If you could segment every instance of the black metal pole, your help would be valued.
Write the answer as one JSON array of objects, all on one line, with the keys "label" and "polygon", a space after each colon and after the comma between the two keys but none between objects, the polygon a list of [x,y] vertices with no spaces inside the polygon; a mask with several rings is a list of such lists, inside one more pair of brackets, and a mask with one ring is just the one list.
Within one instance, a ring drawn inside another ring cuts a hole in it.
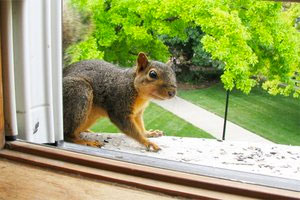
[{"label": "black metal pole", "polygon": [[225,113],[224,120],[223,133],[222,140],[225,140],[226,127],[227,117],[228,111],[229,97],[229,92],[230,94],[229,90],[227,90],[226,99]]}]

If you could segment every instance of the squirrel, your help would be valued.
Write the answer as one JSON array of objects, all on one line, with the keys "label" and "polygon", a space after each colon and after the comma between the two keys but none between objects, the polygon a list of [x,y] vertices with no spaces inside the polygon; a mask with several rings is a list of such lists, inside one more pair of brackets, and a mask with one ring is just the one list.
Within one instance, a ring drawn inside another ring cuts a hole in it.
[{"label": "squirrel", "polygon": [[90,126],[98,119],[102,117],[108,117],[112,123],[116,125],[123,133],[139,142],[149,150],[157,151],[161,148],[154,143],[149,141],[146,137],[157,137],[162,135],[162,131],[147,131],[144,126],[143,115],[145,109],[151,99],[163,100],[173,98],[176,94],[177,89],[175,72],[173,70],[170,63],[165,64],[161,62],[148,60],[147,56],[143,53],[139,53],[137,59],[137,65],[132,68],[123,69],[105,61],[101,60],[86,60],[75,63],[64,69],[63,76],[63,105],[64,133],[66,140],[85,145],[101,147],[103,144],[97,141],[88,141],[80,138],[80,133],[87,131]]}]

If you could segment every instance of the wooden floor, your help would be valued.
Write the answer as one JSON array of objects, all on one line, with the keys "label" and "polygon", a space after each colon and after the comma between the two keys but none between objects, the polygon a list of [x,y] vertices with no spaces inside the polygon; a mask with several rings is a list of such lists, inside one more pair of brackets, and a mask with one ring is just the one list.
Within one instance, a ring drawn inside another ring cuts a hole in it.
[{"label": "wooden floor", "polygon": [[47,199],[59,200],[68,199],[73,200],[81,199],[88,200],[95,200],[99,199],[104,200],[108,200],[119,199],[124,200],[128,199],[132,200],[134,199],[153,200],[158,199],[162,200],[167,199],[175,199],[164,195],[140,190],[133,188],[129,188],[104,182],[99,182],[81,177],[68,174],[60,173],[44,169],[2,159],[0,157],[0,200],[49,200]]}]

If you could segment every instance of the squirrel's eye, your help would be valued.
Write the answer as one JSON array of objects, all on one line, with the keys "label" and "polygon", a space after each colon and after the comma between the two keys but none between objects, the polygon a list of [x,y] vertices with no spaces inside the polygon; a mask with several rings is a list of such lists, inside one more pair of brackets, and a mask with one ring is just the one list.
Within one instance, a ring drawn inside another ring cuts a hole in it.
[{"label": "squirrel's eye", "polygon": [[150,78],[157,79],[158,77],[156,71],[152,70],[149,72],[149,74]]}]

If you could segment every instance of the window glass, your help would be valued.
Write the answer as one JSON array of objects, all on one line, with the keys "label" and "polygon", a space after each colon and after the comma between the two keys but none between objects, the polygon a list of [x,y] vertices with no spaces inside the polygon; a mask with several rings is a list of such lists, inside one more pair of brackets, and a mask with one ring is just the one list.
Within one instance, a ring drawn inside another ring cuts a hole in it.
[{"label": "window glass", "polygon": [[[235,177],[247,176],[243,172],[278,178],[277,180],[293,184],[300,180],[300,100],[300,65],[299,61],[300,49],[300,4],[263,1],[214,1],[192,0],[164,1],[109,0],[105,1],[79,0],[64,1],[63,12],[63,60],[64,66],[63,83],[65,140],[89,146],[102,147],[91,150],[94,154],[105,154],[111,150],[121,158],[117,152],[136,154],[140,158],[164,159],[179,163],[192,169],[223,169],[236,171]],[[77,149],[71,143],[69,149]],[[156,161],[162,166],[165,161]]]}]

